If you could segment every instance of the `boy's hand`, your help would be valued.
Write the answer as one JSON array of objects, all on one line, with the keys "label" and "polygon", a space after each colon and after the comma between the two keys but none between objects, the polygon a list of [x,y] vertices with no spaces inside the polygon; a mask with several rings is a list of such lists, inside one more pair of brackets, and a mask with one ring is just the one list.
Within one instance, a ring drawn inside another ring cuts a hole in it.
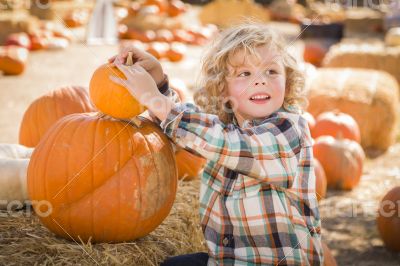
[{"label": "boy's hand", "polygon": [[150,74],[142,67],[137,63],[132,66],[126,66],[120,63],[116,62],[115,64],[118,69],[126,76],[126,80],[112,75],[109,76],[110,80],[124,87],[144,106],[146,106],[149,111],[158,117],[161,121],[165,119],[172,107],[173,103],[169,98],[160,93],[154,80]]},{"label": "boy's hand", "polygon": [[157,86],[164,80],[164,74],[160,63],[155,57],[148,53],[144,51],[132,46],[133,47],[127,47],[122,50],[119,54],[110,58],[109,61],[111,63],[118,64],[124,64],[128,55],[128,51],[133,53],[133,62],[137,65],[141,66],[145,70],[151,75]]}]

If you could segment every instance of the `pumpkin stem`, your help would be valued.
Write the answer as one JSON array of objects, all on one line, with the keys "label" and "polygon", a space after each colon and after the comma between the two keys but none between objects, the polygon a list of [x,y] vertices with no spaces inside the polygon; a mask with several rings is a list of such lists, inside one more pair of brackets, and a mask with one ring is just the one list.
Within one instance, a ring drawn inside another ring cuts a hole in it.
[{"label": "pumpkin stem", "polygon": [[128,57],[127,55],[126,64],[124,65],[131,66],[134,64],[133,61],[133,52],[128,52]]}]

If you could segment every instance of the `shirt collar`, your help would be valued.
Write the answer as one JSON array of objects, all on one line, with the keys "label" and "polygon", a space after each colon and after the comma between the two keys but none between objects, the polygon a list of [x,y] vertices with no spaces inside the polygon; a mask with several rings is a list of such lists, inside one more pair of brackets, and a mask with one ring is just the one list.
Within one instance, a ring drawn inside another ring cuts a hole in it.
[{"label": "shirt collar", "polygon": [[239,125],[235,115],[233,115],[233,123],[234,125],[242,128],[246,128],[258,126],[264,123],[265,123],[266,120],[277,115],[277,113],[282,112],[287,112],[287,110],[282,107],[277,110],[277,111],[266,117],[246,120],[244,120],[243,125]]}]

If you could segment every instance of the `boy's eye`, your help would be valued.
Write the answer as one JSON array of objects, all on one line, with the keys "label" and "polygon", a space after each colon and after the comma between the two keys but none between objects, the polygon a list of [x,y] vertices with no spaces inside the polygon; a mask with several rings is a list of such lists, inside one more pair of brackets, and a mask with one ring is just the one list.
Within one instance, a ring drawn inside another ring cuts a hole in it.
[{"label": "boy's eye", "polygon": [[250,74],[250,72],[246,71],[242,72],[237,76],[239,77],[243,77],[251,75]]},{"label": "boy's eye", "polygon": [[266,69],[266,74],[269,75],[273,75],[278,74],[278,71],[277,71],[273,69],[268,69],[267,71]]}]

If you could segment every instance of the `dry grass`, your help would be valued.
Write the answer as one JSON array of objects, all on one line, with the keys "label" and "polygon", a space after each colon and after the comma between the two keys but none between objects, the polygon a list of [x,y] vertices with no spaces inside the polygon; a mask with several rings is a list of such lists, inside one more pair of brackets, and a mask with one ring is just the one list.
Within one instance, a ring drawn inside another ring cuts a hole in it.
[{"label": "dry grass", "polygon": [[199,223],[198,212],[198,194],[200,182],[196,180],[189,182],[179,182],[176,200],[170,214],[162,224],[153,232],[149,235],[136,241],[114,244],[107,244],[77,243],[57,237],[43,226],[29,207],[15,212],[0,211],[0,265],[58,265],[62,264],[85,265],[157,265],[168,256],[201,251],[205,251],[204,241]]}]

